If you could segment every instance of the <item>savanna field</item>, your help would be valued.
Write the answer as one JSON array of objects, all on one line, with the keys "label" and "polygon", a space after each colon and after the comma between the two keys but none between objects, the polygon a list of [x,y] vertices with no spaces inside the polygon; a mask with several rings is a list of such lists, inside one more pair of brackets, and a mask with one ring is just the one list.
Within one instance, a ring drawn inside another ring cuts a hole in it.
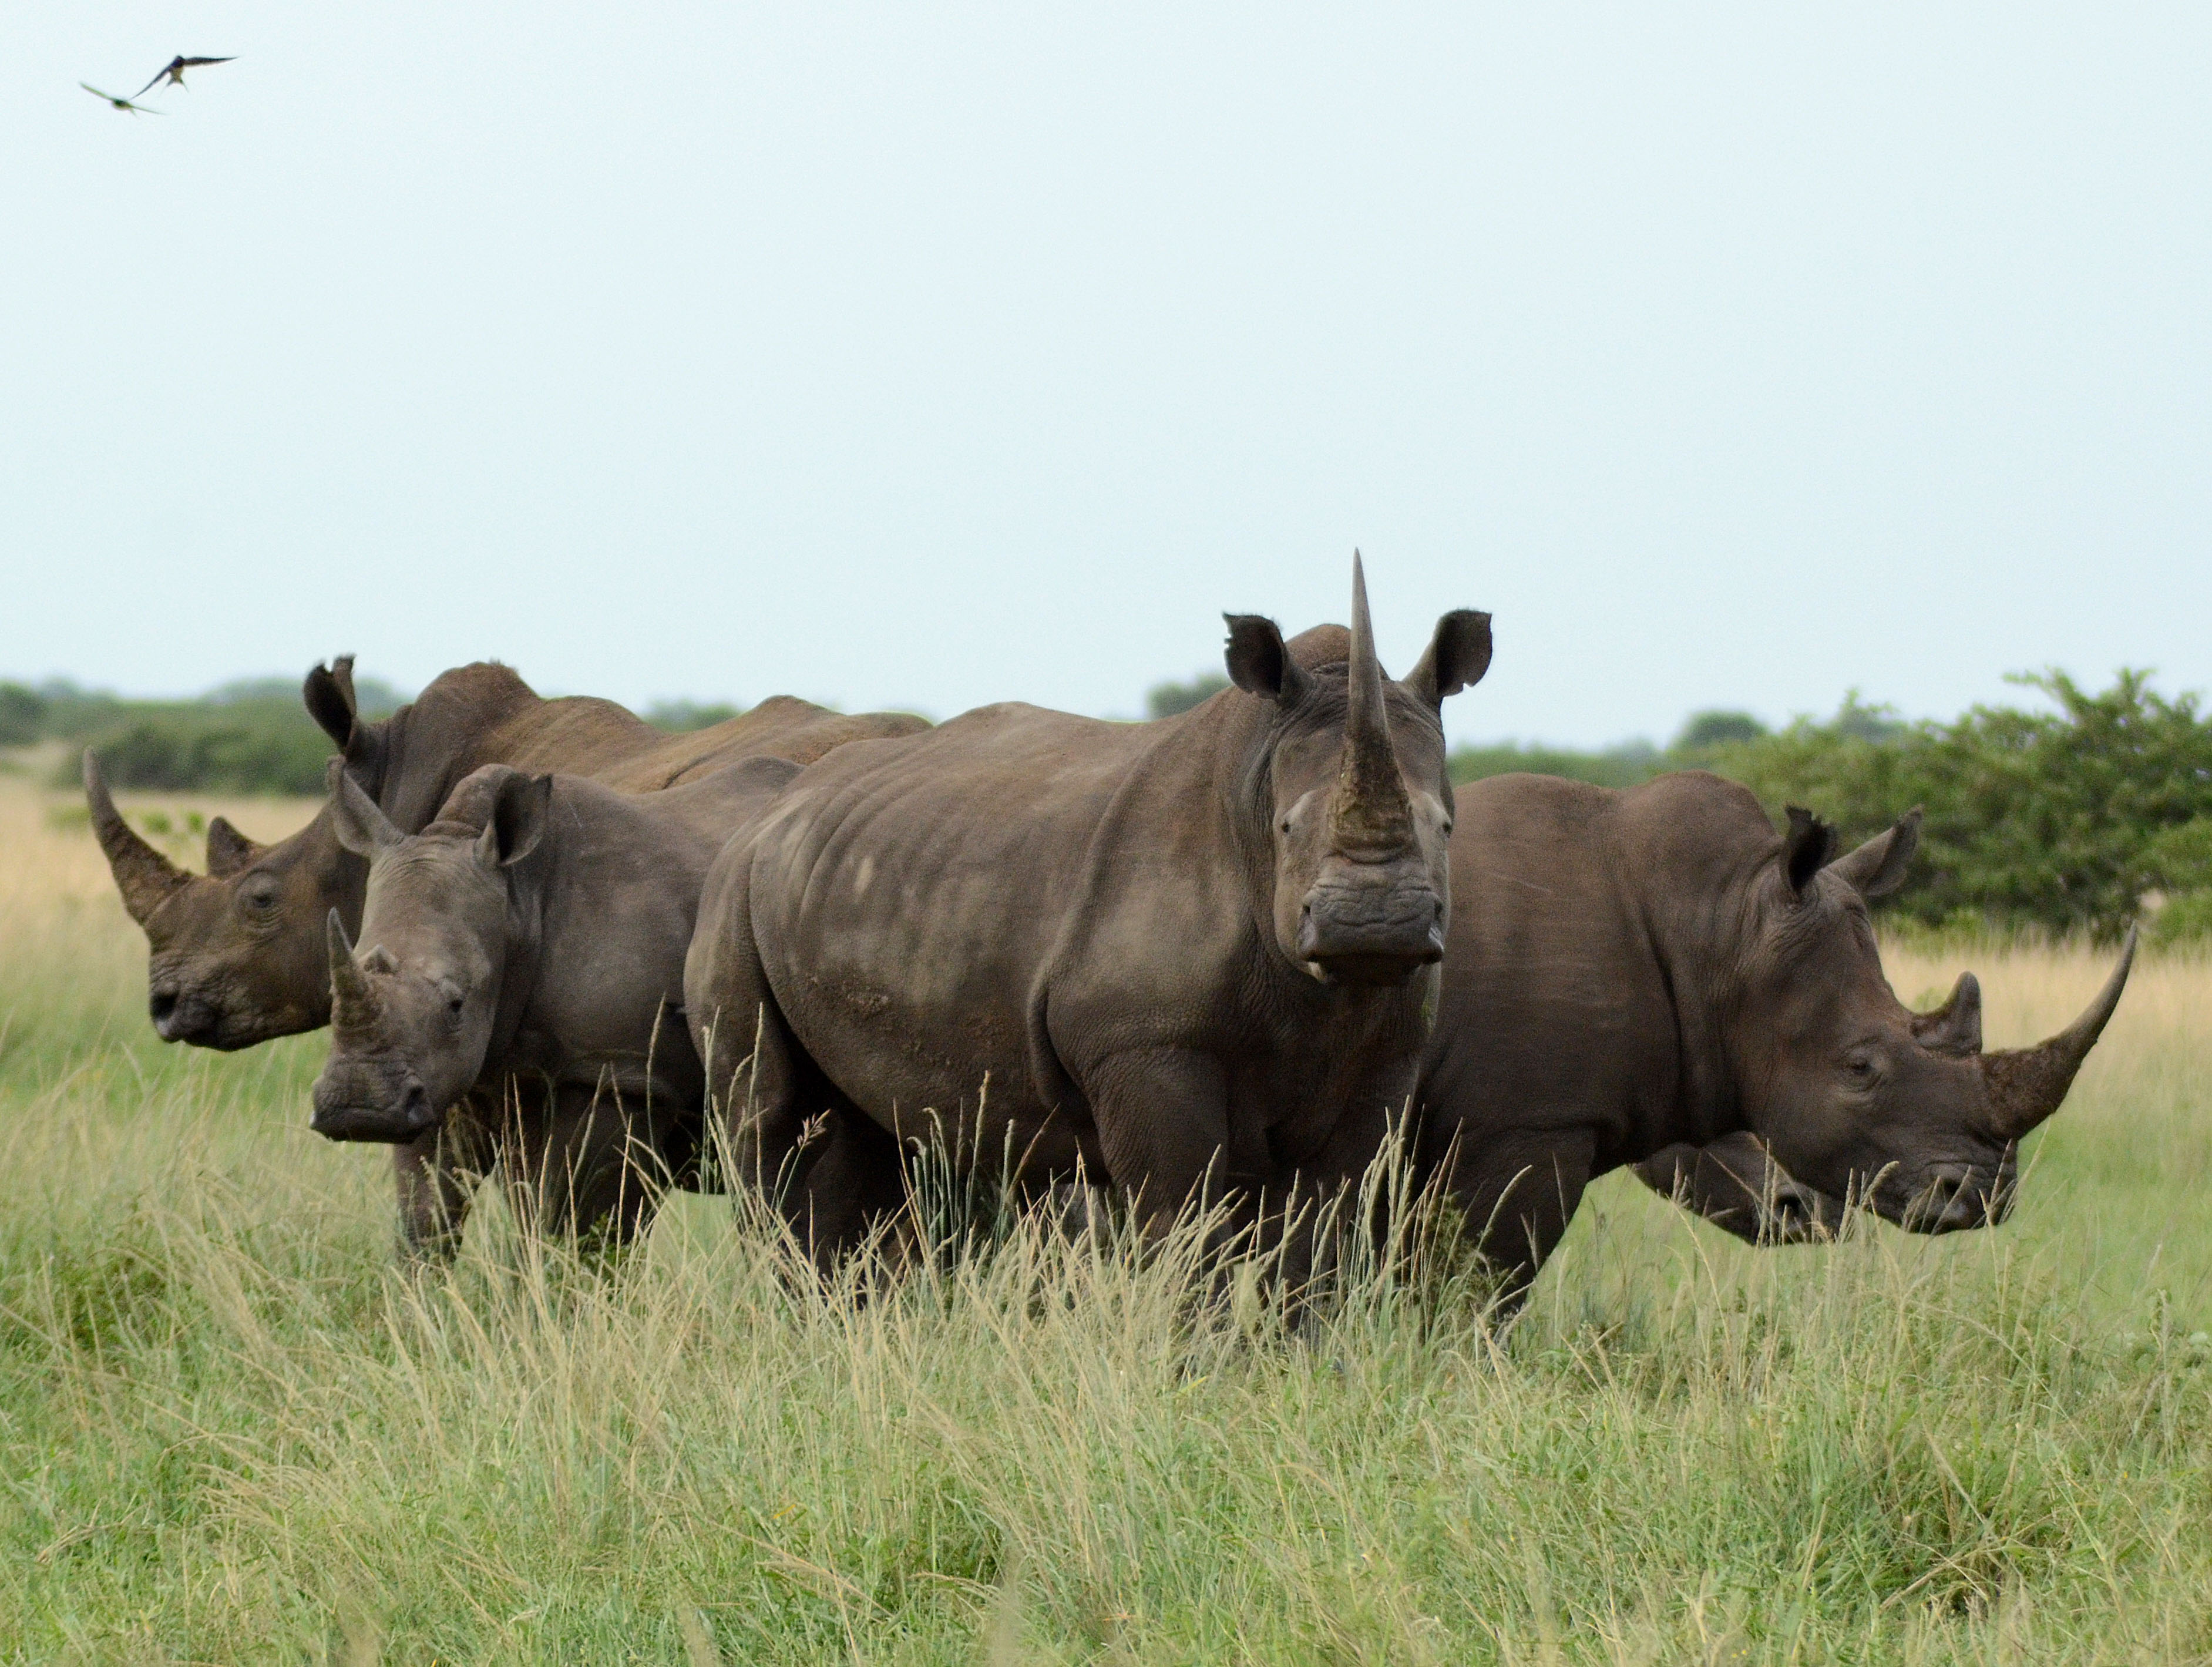
[{"label": "savanna field", "polygon": [[[46,1662],[2133,1662],[2212,1659],[2212,966],[2195,955],[2146,959],[2064,1110],[2032,1147],[2021,1208],[2003,1229],[1930,1241],[1856,1224],[1838,1245],[1758,1252],[1613,1177],[1597,1185],[1518,1324],[1495,1336],[1463,1282],[1364,1275],[1294,1335],[1249,1280],[1226,1301],[1195,1304],[1188,1247],[1145,1261],[1018,1223],[993,1249],[913,1275],[866,1304],[793,1280],[775,1238],[718,1198],[676,1199],[646,1245],[611,1266],[580,1265],[523,1241],[488,1203],[452,1274],[406,1277],[393,1267],[390,1172],[380,1149],[332,1147],[307,1131],[307,1092],[326,1043],[316,1035],[228,1057],[160,1045],[143,1018],[143,952],[74,798],[39,787],[43,769],[0,778],[0,1659]],[[2081,1010],[2109,964],[2087,949],[1892,947],[1893,984],[1924,1006],[1969,964],[1983,977],[1992,1047],[2045,1037]],[[126,811],[226,815],[261,839],[299,825],[311,804],[127,798]]]}]

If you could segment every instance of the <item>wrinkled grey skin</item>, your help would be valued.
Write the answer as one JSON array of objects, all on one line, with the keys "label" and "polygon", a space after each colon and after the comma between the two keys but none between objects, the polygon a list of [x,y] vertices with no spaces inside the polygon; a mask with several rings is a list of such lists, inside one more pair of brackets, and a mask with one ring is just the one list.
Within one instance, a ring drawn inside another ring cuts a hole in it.
[{"label": "wrinkled grey skin", "polygon": [[332,1139],[408,1142],[436,1128],[459,1103],[501,1107],[507,1120],[538,1119],[553,1134],[529,1143],[560,1171],[532,1175],[509,1158],[518,1141],[494,1122],[522,1215],[552,1231],[603,1226],[623,1240],[649,1220],[653,1201],[692,1159],[702,1112],[703,1076],[680,1013],[682,972],[707,867],[732,832],[775,796],[800,768],[785,760],[755,757],[682,788],[630,796],[582,778],[487,766],[469,775],[421,834],[404,834],[334,761],[331,823],[338,839],[369,864],[358,955],[334,910],[326,922],[333,998],[332,1051],[313,1088],[313,1129]]},{"label": "wrinkled grey skin", "polygon": [[[780,696],[724,724],[676,736],[655,729],[617,703],[590,697],[541,698],[509,666],[482,662],[446,672],[387,720],[360,718],[349,655],[307,673],[303,702],[339,749],[347,772],[402,832],[419,831],[465,776],[486,763],[583,776],[628,792],[678,786],[751,755],[775,756],[805,764],[851,739],[912,733],[927,725],[905,714],[844,715]],[[250,842],[219,817],[209,826],[206,875],[184,872],[127,826],[88,753],[84,772],[93,823],[126,908],[149,939],[149,1014],[163,1039],[229,1050],[328,1024],[331,998],[324,921],[334,907],[349,931],[357,931],[368,867],[336,839],[327,806],[297,833],[267,846]],[[492,1162],[489,1111],[471,1126],[459,1119],[394,1153],[403,1251],[436,1241],[465,1206],[470,1176]],[[538,1171],[559,1166],[553,1154],[536,1152],[526,1161]]]},{"label": "wrinkled grey skin", "polygon": [[[1446,1177],[1472,1220],[1490,1226],[1489,1251],[1511,1289],[1522,1288],[1559,1238],[1589,1177],[1623,1165],[1641,1165],[1647,1183],[1670,1183],[1689,1147],[1781,1166],[1826,1212],[1842,1195],[1863,1197],[1887,1219],[1919,1232],[1953,1232],[2001,1221],[2013,1201],[2018,1141],[2056,1110],[2124,988],[2134,940],[2105,989],[2074,1026],[2037,1048],[1984,1053],[1978,984],[1966,974],[1943,1008],[1917,1015],[1899,1003],[1882,975],[1867,903],[1901,885],[1917,839],[1917,812],[1854,851],[1836,858],[1832,830],[1800,810],[1780,837],[1748,791],[1698,771],[1620,791],[1531,776],[1503,776],[1461,788],[1453,849],[1453,926],[1437,1027],[1423,1066],[1424,1158]],[[1726,1213],[1729,1186],[1705,1202]]]},{"label": "wrinkled grey skin", "polygon": [[1325,1190],[1358,1171],[1411,1088],[1443,943],[1452,795],[1443,765],[1441,700],[1481,677],[1491,652],[1486,615],[1449,613],[1407,681],[1389,683],[1375,660],[1356,567],[1352,654],[1338,667],[1301,668],[1270,621],[1232,616],[1226,660],[1234,686],[1182,715],[1144,725],[1114,725],[1014,704],[982,708],[920,736],[848,746],[814,766],[714,865],[685,976],[686,1005],[744,1176],[771,1188],[824,1263],[848,1250],[899,1197],[894,1138],[932,1132],[932,1111],[960,1151],[1018,1153],[1034,1175],[1085,1169],[1112,1181],[1155,1226],[1203,1190],[1249,1212],[1257,1194],[1279,1203],[1293,1179]]}]

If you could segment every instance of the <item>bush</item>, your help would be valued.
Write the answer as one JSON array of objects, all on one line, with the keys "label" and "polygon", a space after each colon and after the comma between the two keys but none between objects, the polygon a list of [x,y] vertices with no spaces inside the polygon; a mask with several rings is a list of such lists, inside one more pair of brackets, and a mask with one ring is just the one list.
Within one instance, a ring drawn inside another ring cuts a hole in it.
[{"label": "bush", "polygon": [[[197,790],[318,796],[324,791],[325,763],[334,750],[331,740],[300,706],[258,701],[220,707],[199,704],[129,708],[121,724],[81,738],[95,752],[112,786],[159,790]],[[57,786],[75,785],[79,767],[74,753],[56,772]]]},{"label": "bush", "polygon": [[1921,857],[1912,880],[1889,906],[1927,926],[1973,922],[1987,928],[2117,937],[2136,915],[2145,892],[2212,886],[2212,844],[2177,831],[2212,813],[2212,730],[2191,693],[2169,700],[2151,690],[2148,673],[2123,670],[2110,690],[2092,695],[2059,672],[2015,679],[2049,696],[2059,709],[2043,713],[1978,705],[1954,721],[1904,724],[1853,699],[1827,723],[1802,720],[1772,736],[1718,749],[1711,767],[1751,788],[1771,810],[1803,804],[1837,822],[1846,844],[1873,836],[1915,804],[1925,808]]},{"label": "bush", "polygon": [[47,703],[35,691],[17,683],[0,683],[0,746],[26,745],[39,739]]},{"label": "bush", "polygon": [[[275,677],[234,681],[195,701],[130,702],[58,679],[34,689],[0,683],[0,746],[45,740],[71,742],[70,755],[55,771],[55,785],[73,788],[78,780],[77,750],[86,746],[98,753],[110,784],[130,788],[321,795],[331,741],[303,709],[296,680]],[[354,684],[362,715],[373,719],[388,715],[407,697],[389,684],[364,677]]]},{"label": "bush", "polygon": [[644,714],[647,721],[656,727],[673,733],[684,733],[708,727],[740,716],[746,709],[727,703],[696,703],[687,699],[656,703]]},{"label": "bush", "polygon": [[1452,781],[1462,784],[1503,774],[1522,772],[1555,776],[1608,788],[1634,787],[1668,767],[1668,758],[1649,742],[1638,740],[1593,753],[1516,742],[1462,746],[1451,751],[1447,762]]},{"label": "bush", "polygon": [[1158,721],[1191,709],[1230,686],[1228,678],[1216,672],[1198,674],[1187,682],[1164,682],[1152,687],[1146,695],[1146,711],[1148,718]]}]

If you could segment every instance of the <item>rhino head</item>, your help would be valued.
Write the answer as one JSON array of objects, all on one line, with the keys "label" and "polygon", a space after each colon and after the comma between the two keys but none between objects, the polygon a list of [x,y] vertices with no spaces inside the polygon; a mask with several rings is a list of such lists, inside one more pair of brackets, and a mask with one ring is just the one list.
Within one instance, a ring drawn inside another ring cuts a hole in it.
[{"label": "rhino head", "polygon": [[480,1076],[493,1037],[507,962],[509,904],[508,870],[535,849],[543,836],[551,782],[501,765],[481,768],[457,787],[438,820],[417,835],[404,835],[335,760],[330,810],[338,841],[369,861],[361,941],[369,947],[357,954],[335,909],[327,916],[325,950],[331,999],[332,1049],[312,1090],[311,1129],[335,1141],[408,1142],[435,1125]]},{"label": "rhino head", "polygon": [[1789,833],[1753,885],[1752,940],[1735,1025],[1736,1072],[1748,1122],[1796,1179],[1834,1195],[1857,1195],[1899,1226],[1931,1234],[1996,1224],[2006,1218],[2015,1195],[2019,1143],[2056,1111],[2118,1001],[2135,953],[2134,932],[2100,994],[2069,1027],[2033,1048],[1992,1052],[1983,1050],[1979,983],[1966,972],[1942,1007],[1917,1014],[1898,1001],[1882,974],[1866,902],[1901,886],[1918,837],[1919,812],[1838,860],[1832,828],[1793,807]]},{"label": "rhino head", "polygon": [[1267,816],[1265,843],[1273,859],[1270,914],[1278,947],[1288,959],[1325,983],[1400,985],[1443,958],[1449,912],[1448,843],[1454,812],[1441,724],[1441,701],[1483,677],[1492,651],[1489,615],[1464,610],[1444,614],[1424,656],[1403,684],[1387,678],[1375,654],[1361,563],[1355,553],[1349,653],[1342,666],[1304,666],[1272,621],[1255,616],[1228,616],[1227,671],[1236,688],[1274,705],[1273,724],[1255,766],[1254,814]]},{"label": "rhino head", "polygon": [[[350,908],[358,893],[360,869],[332,838],[324,814],[289,838],[267,846],[251,841],[220,816],[208,825],[204,874],[184,871],[132,830],[117,810],[93,753],[83,759],[83,781],[93,826],[127,910],[149,941],[149,1013],[162,1040],[229,1050],[318,1028],[327,1020],[330,1005],[320,922],[330,908]],[[357,722],[349,657],[343,657],[329,670],[318,666],[306,679],[306,704],[357,770],[372,770],[377,757],[377,727]]]}]

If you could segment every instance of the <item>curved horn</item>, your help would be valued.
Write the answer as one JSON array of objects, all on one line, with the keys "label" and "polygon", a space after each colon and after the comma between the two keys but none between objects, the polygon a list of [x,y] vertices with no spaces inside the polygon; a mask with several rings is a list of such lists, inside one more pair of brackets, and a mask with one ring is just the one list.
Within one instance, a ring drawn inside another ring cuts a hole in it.
[{"label": "curved horn", "polygon": [[1910,1023],[1912,1034],[1921,1046],[1933,1051],[1964,1056],[1979,1055],[1982,1046],[1982,1008],[1978,983],[1972,972],[1962,972],[1948,1000],[1942,1006],[1928,1013],[1912,1014]]},{"label": "curved horn", "polygon": [[131,829],[117,809],[91,751],[83,754],[82,774],[93,828],[106,856],[127,911],[142,928],[167,897],[190,883],[191,877]]},{"label": "curved horn", "polygon": [[347,935],[337,910],[334,906],[327,914],[326,935],[331,983],[333,1028],[343,1030],[373,1023],[376,1015],[375,994],[367,977],[353,958],[353,946]]},{"label": "curved horn", "polygon": [[1980,1062],[2000,1135],[2014,1141],[2023,1137],[2058,1110],[2079,1068],[2113,1013],[2127,981],[2136,946],[2137,932],[2131,927],[2118,965],[2096,998],[2071,1026],[2035,1047],[1983,1056]]},{"label": "curved horn", "polygon": [[1412,812],[1395,756],[1389,726],[1382,670],[1375,652],[1361,560],[1355,551],[1353,600],[1347,676],[1348,705],[1342,761],[1332,802],[1332,827],[1340,849],[1389,849],[1402,845],[1413,837]]}]

